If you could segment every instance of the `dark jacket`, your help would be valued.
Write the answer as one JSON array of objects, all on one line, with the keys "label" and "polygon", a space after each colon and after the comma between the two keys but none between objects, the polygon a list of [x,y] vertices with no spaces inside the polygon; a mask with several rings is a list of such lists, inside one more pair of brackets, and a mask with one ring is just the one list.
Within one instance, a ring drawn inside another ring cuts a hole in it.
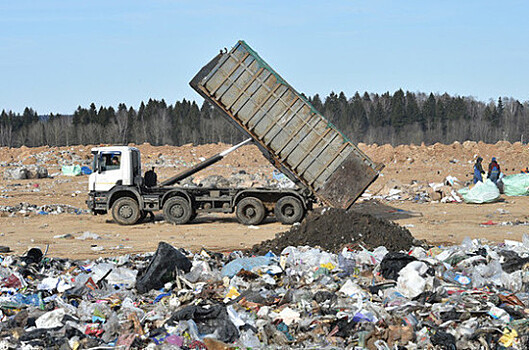
[{"label": "dark jacket", "polygon": [[491,181],[496,182],[499,178],[501,171],[499,164],[495,161],[493,161],[489,164],[488,173],[488,177]]},{"label": "dark jacket", "polygon": [[490,178],[490,175],[493,171],[495,167],[497,171],[499,173],[501,173],[501,170],[499,165],[496,161],[492,161],[494,162],[489,163],[488,172]]}]

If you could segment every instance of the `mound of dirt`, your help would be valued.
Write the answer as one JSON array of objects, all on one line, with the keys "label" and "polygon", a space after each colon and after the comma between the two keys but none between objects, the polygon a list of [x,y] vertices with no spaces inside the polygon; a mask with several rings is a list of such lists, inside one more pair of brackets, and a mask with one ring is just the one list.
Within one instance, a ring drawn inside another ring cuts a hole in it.
[{"label": "mound of dirt", "polygon": [[359,244],[368,249],[384,246],[390,251],[407,250],[414,245],[415,239],[407,229],[389,221],[377,218],[371,215],[331,208],[316,209],[307,215],[300,225],[295,225],[288,231],[277,234],[274,239],[265,241],[251,248],[253,254],[266,254],[269,250],[277,254],[288,246],[302,246],[306,245],[314,247],[318,246],[327,251],[338,252],[346,245],[356,246]]}]

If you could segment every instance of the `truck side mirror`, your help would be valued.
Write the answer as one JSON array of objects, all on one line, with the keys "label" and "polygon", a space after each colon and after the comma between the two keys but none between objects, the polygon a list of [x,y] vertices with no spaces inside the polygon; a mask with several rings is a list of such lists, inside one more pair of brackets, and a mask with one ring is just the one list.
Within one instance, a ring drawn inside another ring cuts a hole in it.
[{"label": "truck side mirror", "polygon": [[97,163],[97,173],[100,174],[101,174],[103,170],[102,167],[101,159],[99,159],[99,161]]}]

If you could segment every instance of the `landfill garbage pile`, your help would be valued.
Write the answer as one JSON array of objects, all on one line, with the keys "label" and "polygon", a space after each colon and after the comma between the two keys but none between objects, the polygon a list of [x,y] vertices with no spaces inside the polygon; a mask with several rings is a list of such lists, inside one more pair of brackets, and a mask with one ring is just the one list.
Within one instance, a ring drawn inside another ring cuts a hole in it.
[{"label": "landfill garbage pile", "polygon": [[28,216],[32,214],[41,215],[45,215],[70,214],[74,214],[78,215],[83,214],[89,214],[89,209],[81,209],[70,205],[64,204],[48,204],[40,206],[33,204],[25,203],[21,203],[13,206],[5,205],[0,205],[0,214],[12,216],[20,215],[24,216]]},{"label": "landfill garbage pile", "polygon": [[282,174],[282,176],[277,176],[273,174],[272,178],[267,177],[262,174],[250,174],[243,170],[232,174],[228,177],[224,177],[220,175],[211,175],[195,182],[194,177],[189,177],[179,182],[179,186],[189,187],[196,186],[218,188],[238,188],[259,187],[282,188],[295,188],[296,186],[292,181]]},{"label": "landfill garbage pile", "polygon": [[76,349],[117,347],[124,348],[226,349],[231,348],[343,348],[392,349],[397,347],[447,349],[527,348],[529,337],[528,307],[529,303],[529,236],[521,242],[510,241],[499,245],[488,245],[476,240],[465,239],[462,245],[427,249],[415,247],[405,252],[388,251],[385,247],[357,250],[344,249],[337,254],[310,247],[287,247],[278,255],[248,256],[240,252],[223,254],[205,251],[193,254],[161,242],[156,253],[83,261],[49,258],[37,248],[30,249],[23,257],[2,256],[0,267],[0,347],[5,348],[47,348]]},{"label": "landfill garbage pile", "polygon": [[344,245],[351,247],[372,249],[380,246],[384,246],[391,250],[406,250],[414,245],[418,245],[422,242],[416,241],[407,228],[402,227],[390,221],[374,217],[372,215],[332,208],[319,208],[310,212],[300,224],[293,225],[290,230],[279,234],[273,239],[262,242],[251,249],[254,254],[264,254],[270,250],[277,254],[289,246],[307,246],[317,247],[334,252],[340,251]]},{"label": "landfill garbage pile", "polygon": [[29,165],[31,166],[26,166],[11,168],[6,169],[3,174],[3,179],[8,180],[36,179],[43,178],[48,178],[48,172],[47,168],[41,166],[35,165]]},{"label": "landfill garbage pile", "polygon": [[375,193],[372,193],[368,190],[362,194],[360,200],[371,200],[402,201],[411,201],[419,203],[435,202],[448,203],[456,202],[458,203],[462,202],[461,196],[457,193],[456,188],[461,187],[461,184],[458,179],[452,176],[447,176],[443,182],[434,182],[428,183],[415,180],[408,184],[404,184],[395,179],[391,179],[379,190]]}]

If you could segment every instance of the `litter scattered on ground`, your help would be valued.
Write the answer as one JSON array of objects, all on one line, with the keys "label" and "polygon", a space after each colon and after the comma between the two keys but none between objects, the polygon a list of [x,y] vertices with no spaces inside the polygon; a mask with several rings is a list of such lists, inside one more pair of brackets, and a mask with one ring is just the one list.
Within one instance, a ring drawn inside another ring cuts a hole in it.
[{"label": "litter scattered on ground", "polygon": [[59,348],[63,349],[120,348],[226,349],[231,348],[340,348],[393,349],[399,347],[411,348],[460,349],[501,348],[524,349],[529,345],[529,237],[525,235],[522,242],[510,241],[496,245],[466,238],[461,245],[428,248],[414,247],[398,252],[382,247],[353,250],[345,248],[336,253],[307,246],[287,247],[278,254],[251,256],[239,251],[223,254],[204,250],[194,254],[161,242],[155,254],[129,255],[83,261],[51,258],[35,247],[21,257],[1,255],[0,274],[0,347],[5,348]]},{"label": "litter scattered on ground", "polygon": [[483,182],[478,182],[477,184],[465,183],[470,186],[465,187],[456,177],[448,175],[443,182],[422,183],[418,181],[413,181],[409,184],[404,184],[397,180],[393,179],[387,181],[383,187],[374,194],[370,193],[369,189],[360,197],[360,201],[371,200],[400,201],[411,201],[419,203],[435,202],[448,203],[459,203],[463,202],[473,204],[491,203],[499,200],[502,193],[508,196],[525,196],[529,195],[529,174],[516,174],[503,177],[496,185],[488,179]]},{"label": "litter scattered on ground", "polygon": [[75,237],[72,234],[68,233],[66,234],[56,235],[52,238],[57,239],[72,239]]},{"label": "litter scattered on ground", "polygon": [[488,220],[488,221],[481,223],[480,226],[484,227],[497,225],[502,226],[529,226],[529,222],[527,221],[519,221],[521,220],[511,221],[493,222],[492,220]]},{"label": "litter scattered on ground", "polygon": [[420,203],[431,202],[440,202],[445,203],[458,202],[462,202],[462,200],[455,190],[462,186],[457,178],[452,176],[447,176],[444,182],[434,183],[436,182],[429,183],[413,181],[409,184],[404,184],[399,181],[391,178],[380,190],[373,194],[368,190],[361,196],[361,200],[373,200],[371,199],[390,201],[404,201],[406,200]]},{"label": "litter scattered on ground", "polygon": [[76,239],[81,240],[97,240],[102,238],[97,234],[96,234],[92,232],[86,231],[80,236],[76,237]]},{"label": "litter scattered on ground", "polygon": [[6,169],[3,174],[3,178],[6,180],[18,180],[31,179],[48,178],[48,172],[47,168],[41,166],[35,165],[28,165],[30,166],[25,166]]},{"label": "litter scattered on ground", "polygon": [[0,215],[3,213],[11,216],[22,215],[20,216],[39,215],[45,215],[70,214],[74,214],[78,215],[83,214],[89,214],[89,209],[81,209],[70,205],[62,204],[52,204],[39,206],[37,205],[26,203],[22,203],[12,206],[0,205]]}]

